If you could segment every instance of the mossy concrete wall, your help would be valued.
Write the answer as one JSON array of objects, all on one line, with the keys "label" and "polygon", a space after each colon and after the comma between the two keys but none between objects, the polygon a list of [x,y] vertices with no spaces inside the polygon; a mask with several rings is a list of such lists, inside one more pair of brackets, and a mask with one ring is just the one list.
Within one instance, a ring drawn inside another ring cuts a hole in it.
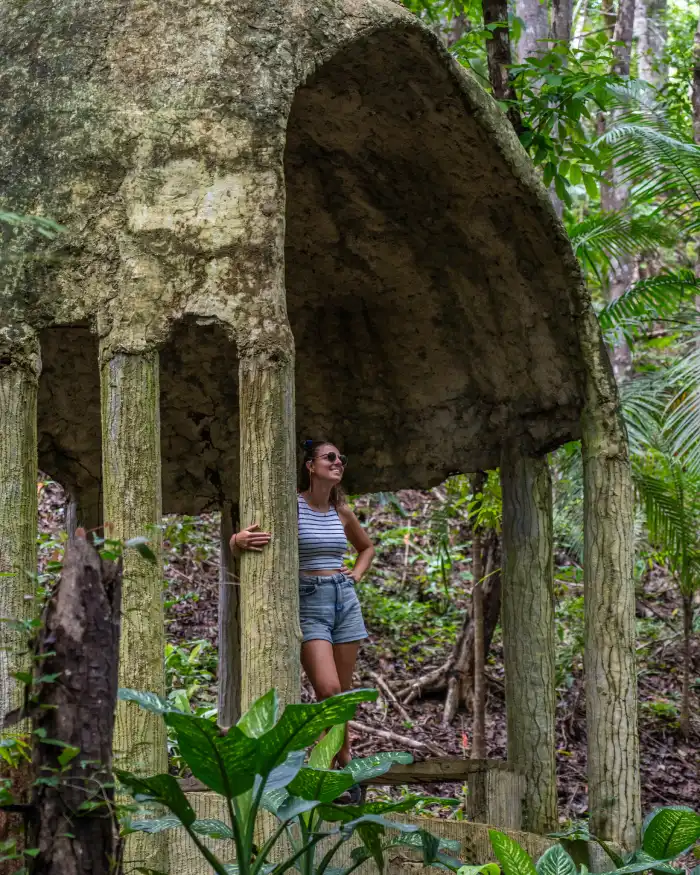
[{"label": "mossy concrete wall", "polygon": [[352,455],[349,488],[367,490],[435,484],[450,472],[495,466],[506,437],[536,453],[577,435],[584,381],[576,324],[587,304],[568,242],[527,159],[497,106],[401,5],[390,0],[286,3],[216,0],[194,10],[181,3],[26,0],[0,8],[0,178],[4,202],[14,210],[49,214],[68,228],[6,284],[47,347],[39,425],[41,464],[76,492],[100,494],[99,392],[94,369],[98,338],[104,353],[162,350],[164,511],[196,512],[238,495],[237,357],[260,353],[285,356],[296,346],[296,415],[298,436],[327,432]]}]

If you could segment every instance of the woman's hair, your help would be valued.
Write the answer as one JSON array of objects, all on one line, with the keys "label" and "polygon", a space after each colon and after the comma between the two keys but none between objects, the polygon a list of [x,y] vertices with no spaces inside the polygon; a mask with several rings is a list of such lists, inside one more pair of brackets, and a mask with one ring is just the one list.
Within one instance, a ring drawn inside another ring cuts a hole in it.
[{"label": "woman's hair", "polygon": [[[303,445],[303,459],[299,474],[298,492],[302,492],[306,491],[310,488],[311,482],[310,474],[307,463],[315,459],[321,447],[329,445],[334,445],[332,441],[326,440],[306,440]],[[343,506],[346,502],[345,494],[340,485],[334,485],[331,490],[329,499],[332,506],[336,507]]]}]

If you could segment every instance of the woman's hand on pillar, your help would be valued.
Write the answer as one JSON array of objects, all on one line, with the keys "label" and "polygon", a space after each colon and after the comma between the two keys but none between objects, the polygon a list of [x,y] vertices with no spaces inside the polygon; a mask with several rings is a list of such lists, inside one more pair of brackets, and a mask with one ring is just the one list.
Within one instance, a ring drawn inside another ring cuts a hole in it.
[{"label": "woman's hand on pillar", "polygon": [[237,552],[247,551],[260,552],[269,542],[271,538],[271,533],[258,531],[259,525],[255,523],[242,529],[233,535],[230,541],[230,547],[232,551]]}]

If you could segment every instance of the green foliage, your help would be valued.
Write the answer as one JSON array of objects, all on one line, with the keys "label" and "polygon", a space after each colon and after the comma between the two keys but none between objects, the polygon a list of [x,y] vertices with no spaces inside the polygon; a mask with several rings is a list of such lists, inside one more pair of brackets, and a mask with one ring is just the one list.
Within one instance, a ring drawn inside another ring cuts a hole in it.
[{"label": "green foliage", "polygon": [[662,808],[652,814],[645,826],[643,838],[643,850],[655,859],[674,858],[686,852],[695,845],[700,838],[700,815],[688,809],[678,808]]},{"label": "green foliage", "polygon": [[[329,768],[344,740],[344,722],[353,717],[358,703],[376,700],[376,690],[355,690],[316,703],[287,706],[279,717],[275,690],[260,698],[226,735],[211,722],[177,710],[155,695],[121,690],[121,699],[138,702],[145,708],[161,715],[173,732],[184,761],[197,778],[223,798],[229,821],[199,820],[172,774],[141,777],[120,770],[116,776],[140,804],[165,807],[171,814],[125,823],[124,832],[154,833],[173,828],[184,828],[211,868],[218,875],[235,871],[243,875],[282,873],[293,865],[306,875],[347,874],[371,858],[383,871],[385,850],[398,844],[421,850],[425,866],[438,863],[455,871],[462,865],[446,853],[452,847],[423,829],[385,819],[386,812],[412,810],[421,799],[417,796],[397,803],[372,803],[345,806],[336,804],[336,799],[354,783],[385,773],[394,762],[412,762],[410,754],[389,752],[358,759],[340,771]],[[255,824],[262,808],[275,814],[280,826],[259,849],[254,842]],[[237,864],[225,862],[201,841],[201,837],[234,840]],[[330,867],[339,848],[356,833],[362,844],[352,852],[352,863],[341,870]],[[270,854],[284,835],[292,848],[290,855],[273,865]],[[305,751],[325,729],[329,731],[305,762]],[[322,857],[316,848],[323,839],[330,840]],[[399,835],[388,839],[387,830]]]},{"label": "green foliage", "polygon": [[[605,843],[589,833],[586,826],[575,824],[567,831],[554,834],[552,837],[598,843],[615,865],[606,875],[633,875],[633,873],[652,872],[656,875],[683,875],[683,870],[670,865],[675,859],[695,846],[700,838],[700,816],[688,809],[678,808],[663,808],[651,814],[644,825],[643,848],[621,857]],[[496,830],[489,830],[489,835],[494,852],[501,865],[504,875],[588,875],[586,866],[577,867],[573,859],[561,845],[554,845],[546,851],[535,865],[527,853],[515,840]]]},{"label": "green foliage", "polygon": [[622,81],[610,72],[612,64],[612,48],[606,35],[601,33],[586,38],[581,48],[572,49],[563,44],[557,44],[541,56],[528,58],[511,68],[518,97],[518,107],[525,124],[520,139],[535,163],[542,168],[544,185],[553,184],[557,195],[568,206],[572,205],[572,192],[587,192],[592,201],[597,199],[601,173],[607,168],[607,156],[592,147],[591,134],[595,113],[606,110],[613,102],[615,94],[613,87]]}]

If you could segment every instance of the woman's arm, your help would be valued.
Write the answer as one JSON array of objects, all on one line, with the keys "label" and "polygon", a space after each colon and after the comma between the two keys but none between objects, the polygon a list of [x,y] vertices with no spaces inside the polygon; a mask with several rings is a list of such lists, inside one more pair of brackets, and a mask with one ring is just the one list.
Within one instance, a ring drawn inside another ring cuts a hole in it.
[{"label": "woman's arm", "polygon": [[246,527],[232,536],[229,543],[231,551],[235,557],[239,557],[243,551],[261,552],[264,546],[268,544],[271,538],[271,533],[257,531],[259,527],[256,523]]},{"label": "woman's arm", "polygon": [[343,506],[338,509],[338,514],[344,527],[345,533],[352,546],[357,550],[358,556],[353,569],[347,571],[348,576],[352,577],[357,583],[371,566],[375,553],[375,549],[365,530],[361,526],[354,513],[347,506]]}]

